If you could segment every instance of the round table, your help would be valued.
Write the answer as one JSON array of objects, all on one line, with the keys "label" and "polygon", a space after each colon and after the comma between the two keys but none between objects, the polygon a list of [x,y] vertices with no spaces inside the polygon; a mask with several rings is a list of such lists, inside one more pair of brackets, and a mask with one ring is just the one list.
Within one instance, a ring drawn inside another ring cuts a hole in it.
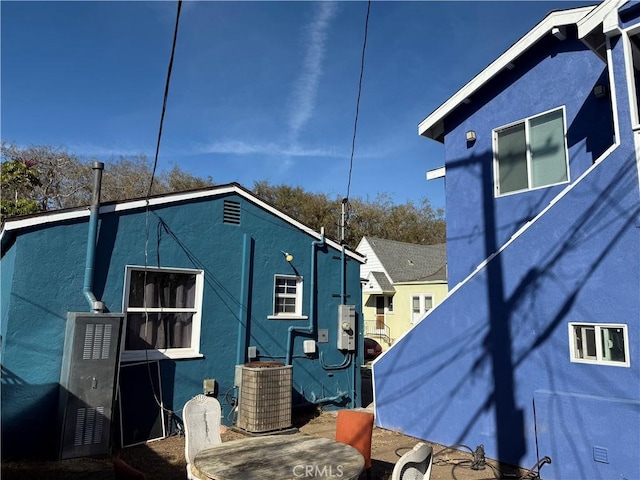
[{"label": "round table", "polygon": [[273,435],[249,438],[222,443],[216,446],[199,452],[194,459],[194,473],[204,480],[262,480],[333,479],[350,480],[357,479],[364,467],[364,458],[356,449],[350,446],[330,439],[296,434],[291,435]]}]

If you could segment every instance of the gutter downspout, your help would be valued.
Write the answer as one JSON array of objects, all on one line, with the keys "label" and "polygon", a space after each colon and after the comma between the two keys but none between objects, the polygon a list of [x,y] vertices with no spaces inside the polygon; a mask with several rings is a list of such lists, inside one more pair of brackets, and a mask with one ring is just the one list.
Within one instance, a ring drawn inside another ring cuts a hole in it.
[{"label": "gutter downspout", "polygon": [[236,361],[236,365],[240,365],[245,363],[247,352],[247,333],[249,326],[250,318],[249,295],[251,284],[251,275],[253,256],[252,247],[253,239],[245,233],[243,237],[242,275],[240,297],[241,301],[238,313],[237,354]]},{"label": "gutter downspout", "polygon": [[83,293],[88,302],[91,309],[92,313],[102,313],[104,310],[104,302],[97,300],[93,292],[93,280],[95,265],[96,242],[98,225],[102,172],[105,164],[94,160],[92,165],[93,180],[92,199],[90,210],[89,230],[88,235]]},{"label": "gutter downspout", "polygon": [[314,333],[315,329],[315,316],[314,314],[316,306],[315,291],[315,281],[317,266],[316,251],[316,247],[325,245],[324,227],[321,230],[321,240],[314,240],[311,244],[311,274],[310,297],[310,309],[307,327],[296,327],[292,326],[288,327],[288,334],[286,356],[285,365],[292,365],[292,347],[294,332],[310,333]]}]

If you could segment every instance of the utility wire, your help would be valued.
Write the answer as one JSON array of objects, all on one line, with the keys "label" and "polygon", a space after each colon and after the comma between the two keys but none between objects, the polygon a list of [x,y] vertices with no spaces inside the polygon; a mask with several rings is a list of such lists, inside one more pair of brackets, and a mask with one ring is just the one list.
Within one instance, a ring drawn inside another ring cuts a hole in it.
[{"label": "utility wire", "polygon": [[[152,172],[148,190],[145,198],[146,202],[144,260],[144,279],[143,302],[145,321],[145,326],[144,335],[146,340],[149,323],[149,313],[147,307],[147,291],[146,287],[147,283],[148,263],[148,247],[150,232],[150,227],[149,216],[150,212],[149,205],[149,199],[152,189],[157,166],[164,119],[166,108],[177,39],[182,0],[178,0],[176,18],[171,53],[168,68],[166,80],[157,141]],[[160,409],[170,415],[177,413],[163,406],[153,385],[153,380],[148,353],[149,348],[145,348],[145,361],[149,378],[151,389],[155,402]]]},{"label": "utility wire", "polygon": [[367,6],[367,10],[365,22],[364,36],[361,59],[361,64],[358,88],[354,126],[352,141],[348,179],[347,191],[345,199],[348,201],[350,193],[350,189],[353,166],[353,162],[355,147],[360,101],[362,88],[362,84],[365,60],[365,55],[367,42],[369,18],[370,12],[371,0],[369,0]]},{"label": "utility wire", "polygon": [[166,108],[168,96],[171,75],[177,38],[182,0],[178,0],[172,48],[171,53],[166,80],[164,96],[162,108],[159,128],[156,148],[152,173],[148,191],[146,196],[147,202],[152,190],[155,175],[157,167],[159,151],[162,134],[163,124]]}]

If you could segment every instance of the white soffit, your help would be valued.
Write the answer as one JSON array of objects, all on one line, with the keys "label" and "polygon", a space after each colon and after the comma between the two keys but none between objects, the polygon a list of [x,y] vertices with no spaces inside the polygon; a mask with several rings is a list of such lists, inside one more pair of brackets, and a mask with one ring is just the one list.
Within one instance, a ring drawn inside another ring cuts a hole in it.
[{"label": "white soffit", "polygon": [[590,6],[573,9],[552,12],[504,53],[457,92],[420,123],[418,127],[418,134],[441,142],[439,138],[443,131],[442,123],[445,117],[494,77],[530,48],[555,27],[558,27],[575,24],[597,7]]},{"label": "white soffit", "polygon": [[431,180],[440,178],[444,178],[445,176],[446,171],[445,170],[445,166],[440,167],[426,172],[426,178],[427,180]]},{"label": "white soffit", "polygon": [[[608,25],[605,29],[604,33],[611,31],[613,27],[617,27],[617,15],[615,21],[610,16],[613,12],[617,12],[628,0],[605,0],[597,6],[587,15],[582,19],[577,22],[578,30],[578,38],[584,38],[607,20]],[[613,21],[615,25],[611,24]]]}]

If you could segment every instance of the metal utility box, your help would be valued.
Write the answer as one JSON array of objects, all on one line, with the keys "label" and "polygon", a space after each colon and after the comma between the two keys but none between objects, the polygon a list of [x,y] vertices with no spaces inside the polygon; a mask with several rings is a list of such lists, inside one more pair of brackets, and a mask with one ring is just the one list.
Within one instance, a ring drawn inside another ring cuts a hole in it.
[{"label": "metal utility box", "polygon": [[339,305],[338,314],[338,332],[337,347],[339,350],[356,351],[356,313],[354,305]]},{"label": "metal utility box", "polygon": [[241,367],[240,389],[237,427],[252,433],[260,433],[290,428],[292,424],[292,366],[274,362],[251,362]]},{"label": "metal utility box", "polygon": [[61,372],[58,412],[60,431],[59,459],[63,459],[109,453],[111,437],[111,425],[119,360],[121,332],[122,332],[123,314],[97,314],[68,312]]}]

